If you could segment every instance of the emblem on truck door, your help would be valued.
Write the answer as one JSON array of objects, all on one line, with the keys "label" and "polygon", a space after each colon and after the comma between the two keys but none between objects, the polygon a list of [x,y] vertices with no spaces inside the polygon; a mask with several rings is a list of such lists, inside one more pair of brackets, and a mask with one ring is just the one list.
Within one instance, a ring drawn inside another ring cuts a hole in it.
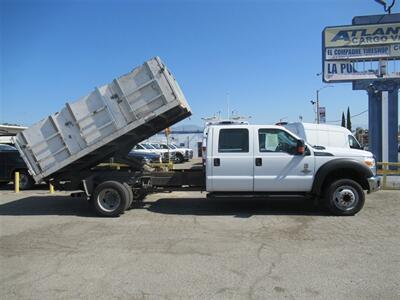
[{"label": "emblem on truck door", "polygon": [[305,163],[304,165],[304,169],[300,172],[304,172],[302,173],[307,174],[311,172],[309,169],[309,167],[308,163]]}]

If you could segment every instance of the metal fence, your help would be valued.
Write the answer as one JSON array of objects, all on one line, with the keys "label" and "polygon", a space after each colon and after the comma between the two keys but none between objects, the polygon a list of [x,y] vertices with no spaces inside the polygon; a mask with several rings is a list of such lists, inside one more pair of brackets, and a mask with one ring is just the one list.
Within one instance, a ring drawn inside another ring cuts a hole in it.
[{"label": "metal fence", "polygon": [[382,176],[382,180],[381,187],[383,189],[400,190],[400,162],[377,162],[377,168],[378,166],[377,175]]}]

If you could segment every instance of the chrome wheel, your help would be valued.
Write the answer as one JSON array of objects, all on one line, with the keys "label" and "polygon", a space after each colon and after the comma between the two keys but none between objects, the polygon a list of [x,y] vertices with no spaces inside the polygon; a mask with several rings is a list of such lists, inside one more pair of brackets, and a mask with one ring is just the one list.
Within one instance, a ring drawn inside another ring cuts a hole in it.
[{"label": "chrome wheel", "polygon": [[112,188],[108,188],[100,191],[98,195],[96,200],[98,204],[104,211],[108,212],[112,212],[116,210],[120,206],[121,202],[121,197],[117,190],[111,189]]},{"label": "chrome wheel", "polygon": [[359,198],[357,190],[354,187],[346,185],[347,186],[339,186],[335,191],[333,194],[333,202],[336,207],[341,210],[350,210],[352,209],[358,204]]}]

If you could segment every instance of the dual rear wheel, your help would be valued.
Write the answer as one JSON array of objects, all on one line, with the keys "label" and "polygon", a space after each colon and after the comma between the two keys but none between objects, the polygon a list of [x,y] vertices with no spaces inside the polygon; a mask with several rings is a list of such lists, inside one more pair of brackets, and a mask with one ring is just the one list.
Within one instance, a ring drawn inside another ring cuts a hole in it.
[{"label": "dual rear wheel", "polygon": [[[117,217],[124,213],[128,209],[132,207],[132,203],[137,200],[137,196],[129,185],[125,183],[121,183],[116,181],[107,181],[98,185],[95,189],[91,199],[91,203],[96,213],[101,216],[108,217]],[[146,196],[144,195],[141,200]]]}]

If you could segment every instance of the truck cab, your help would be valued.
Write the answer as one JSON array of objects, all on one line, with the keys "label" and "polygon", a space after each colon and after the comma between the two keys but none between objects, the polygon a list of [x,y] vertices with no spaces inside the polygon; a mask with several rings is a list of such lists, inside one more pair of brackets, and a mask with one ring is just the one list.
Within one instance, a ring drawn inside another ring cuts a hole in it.
[{"label": "truck cab", "polygon": [[314,148],[306,143],[300,138],[282,126],[266,125],[219,125],[207,127],[205,138],[207,147],[205,153],[206,190],[210,193],[210,197],[232,195],[248,196],[272,194],[279,195],[300,195],[321,198],[333,213],[341,215],[349,215],[354,214],[360,210],[364,203],[364,190],[371,192],[377,190],[379,186],[379,181],[375,176],[376,171],[375,162],[372,153],[362,150],[339,148],[326,148],[322,151]]}]

